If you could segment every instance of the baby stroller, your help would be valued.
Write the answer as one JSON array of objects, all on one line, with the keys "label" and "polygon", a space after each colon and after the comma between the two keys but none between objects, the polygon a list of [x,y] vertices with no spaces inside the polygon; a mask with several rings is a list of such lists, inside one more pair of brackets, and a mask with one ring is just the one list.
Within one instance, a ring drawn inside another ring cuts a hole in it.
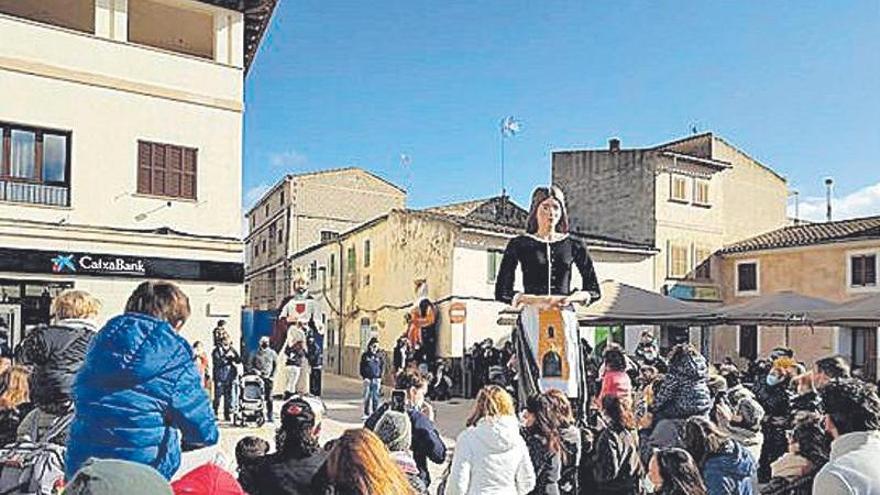
[{"label": "baby stroller", "polygon": [[243,375],[239,380],[239,396],[238,407],[233,419],[234,426],[245,426],[250,422],[255,422],[259,428],[265,423],[267,406],[265,403],[265,385],[263,380],[259,375],[253,374]]}]

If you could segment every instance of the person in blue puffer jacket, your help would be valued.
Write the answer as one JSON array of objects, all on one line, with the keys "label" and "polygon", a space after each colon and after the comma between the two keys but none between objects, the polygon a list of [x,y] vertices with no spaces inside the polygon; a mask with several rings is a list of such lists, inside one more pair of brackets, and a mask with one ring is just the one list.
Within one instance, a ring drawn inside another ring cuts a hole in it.
[{"label": "person in blue puffer jacket", "polygon": [[685,425],[683,439],[684,447],[691,454],[699,468],[706,486],[707,495],[758,495],[757,472],[758,463],[752,454],[741,444],[722,431],[707,418],[696,416],[688,419]]},{"label": "person in blue puffer jacket", "polygon": [[192,348],[178,332],[190,314],[189,298],[173,283],[148,281],[139,285],[127,301],[125,313],[110,320],[92,340],[83,365],[76,376],[73,389],[75,416],[71,427],[65,466],[67,480],[90,458],[127,460],[152,466],[169,480],[179,468],[181,451],[205,447],[218,443],[218,431],[215,417],[194,361]]}]

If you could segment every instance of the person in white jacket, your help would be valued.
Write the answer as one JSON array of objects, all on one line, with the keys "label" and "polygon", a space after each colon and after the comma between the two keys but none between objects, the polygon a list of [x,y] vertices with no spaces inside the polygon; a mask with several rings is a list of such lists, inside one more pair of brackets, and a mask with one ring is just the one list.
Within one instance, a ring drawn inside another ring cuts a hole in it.
[{"label": "person in white jacket", "polygon": [[446,495],[525,495],[535,487],[536,478],[526,444],[519,432],[519,424],[512,398],[502,387],[491,385],[479,391],[474,409],[466,424],[468,428],[458,436],[449,477],[446,484]]}]

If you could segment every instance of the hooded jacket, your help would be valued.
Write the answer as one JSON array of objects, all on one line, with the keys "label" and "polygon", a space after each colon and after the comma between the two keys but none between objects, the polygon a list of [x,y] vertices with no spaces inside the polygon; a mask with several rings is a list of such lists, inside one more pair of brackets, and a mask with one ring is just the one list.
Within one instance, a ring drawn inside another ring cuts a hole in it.
[{"label": "hooded jacket", "polygon": [[94,323],[88,320],[76,319],[60,320],[56,325],[37,327],[24,339],[16,351],[16,358],[20,364],[32,366],[33,371],[29,379],[30,397],[35,406],[51,412],[62,412],[72,399],[72,387],[76,373],[83,364],[89,344],[97,331]]},{"label": "hooded jacket", "polygon": [[186,450],[212,445],[219,439],[216,421],[193,358],[191,346],[166,322],[144,314],[128,313],[112,318],[94,338],[75,381],[73,390],[76,415],[71,426],[65,467],[68,480],[89,457],[130,460],[153,467],[169,480],[180,465],[181,446]]},{"label": "hooded jacket", "polygon": [[650,409],[654,415],[655,421],[659,419],[685,419],[692,416],[707,415],[711,409],[713,404],[708,385],[708,368],[705,358],[699,354],[683,353],[677,356],[674,361],[669,364],[669,370],[664,378],[654,390],[654,401]]},{"label": "hooded jacket", "polygon": [[749,451],[735,440],[729,440],[720,453],[709,456],[703,464],[702,473],[707,490],[707,495],[750,495],[757,494],[757,462]]},{"label": "hooded jacket", "polygon": [[458,436],[450,473],[447,483],[446,495],[523,495],[529,493],[535,486],[535,474],[526,444],[520,435],[518,421],[513,415],[494,418],[481,418],[474,427],[469,427]]}]

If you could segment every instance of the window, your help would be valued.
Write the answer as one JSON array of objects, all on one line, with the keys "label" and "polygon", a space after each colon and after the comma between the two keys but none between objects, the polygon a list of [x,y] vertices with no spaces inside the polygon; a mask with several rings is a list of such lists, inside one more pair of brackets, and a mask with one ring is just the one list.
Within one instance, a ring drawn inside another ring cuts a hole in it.
[{"label": "window", "polygon": [[354,246],[348,247],[347,256],[347,271],[350,273],[355,271],[356,267],[356,251]]},{"label": "window", "polygon": [[279,226],[277,236],[277,243],[282,244],[284,240],[284,236],[283,235],[284,233],[283,226]]},{"label": "window", "polygon": [[[4,180],[31,184],[60,186],[67,187],[70,161],[70,133],[45,129],[18,126],[0,123],[0,166],[0,174]],[[15,198],[2,198],[15,201]]]},{"label": "window", "polygon": [[309,280],[312,281],[318,280],[317,279],[318,268],[317,261],[312,261],[309,266]]},{"label": "window", "polygon": [[282,189],[280,192],[280,197],[279,206],[283,208],[285,201],[285,191]]},{"label": "window", "polygon": [[687,202],[687,178],[683,176],[675,174],[671,174],[670,191],[670,200]]},{"label": "window", "polygon": [[336,261],[335,254],[331,253],[329,260],[329,268],[331,279],[335,278],[336,270]]},{"label": "window", "polygon": [[866,254],[864,255],[854,255],[850,257],[850,266],[851,274],[850,287],[875,287],[877,284],[877,254]]},{"label": "window", "polygon": [[272,223],[269,227],[268,232],[268,238],[271,243],[275,240],[277,233],[277,228],[276,223]]},{"label": "window", "polygon": [[371,244],[370,240],[364,240],[364,267],[370,267],[371,263]]},{"label": "window", "polygon": [[739,294],[758,293],[758,267],[756,261],[742,261],[736,263],[736,292]]},{"label": "window", "polygon": [[711,249],[701,246],[697,246],[694,250],[694,262],[696,266],[694,268],[694,279],[701,280],[707,280],[711,279],[711,259],[713,252]]},{"label": "window", "polygon": [[489,250],[487,253],[487,283],[494,283],[496,280],[502,257],[503,257],[503,252],[498,250]]},{"label": "window", "polygon": [[174,198],[195,200],[197,196],[197,149],[180,146],[142,141],[138,141],[138,166],[137,193]]},{"label": "window", "polygon": [[689,268],[688,257],[689,246],[685,244],[673,243],[671,242],[669,246],[668,261],[668,278],[684,278],[688,273]]},{"label": "window", "polygon": [[709,205],[709,181],[704,179],[694,179],[694,204],[698,205],[707,206]]},{"label": "window", "polygon": [[756,360],[758,356],[758,337],[757,326],[753,325],[745,325],[739,327],[739,356],[752,361]]},{"label": "window", "polygon": [[338,232],[332,231],[321,231],[320,234],[322,243],[331,241],[335,239],[339,236]]},{"label": "window", "polygon": [[262,246],[261,247],[263,253],[265,253],[267,250],[267,241],[264,237],[261,242]]},{"label": "window", "polygon": [[264,212],[264,216],[268,219],[269,215],[269,205],[268,202],[265,206]]},{"label": "window", "polygon": [[371,278],[369,274],[368,274],[364,276],[363,282],[363,286],[365,287],[370,286],[371,282]]}]

